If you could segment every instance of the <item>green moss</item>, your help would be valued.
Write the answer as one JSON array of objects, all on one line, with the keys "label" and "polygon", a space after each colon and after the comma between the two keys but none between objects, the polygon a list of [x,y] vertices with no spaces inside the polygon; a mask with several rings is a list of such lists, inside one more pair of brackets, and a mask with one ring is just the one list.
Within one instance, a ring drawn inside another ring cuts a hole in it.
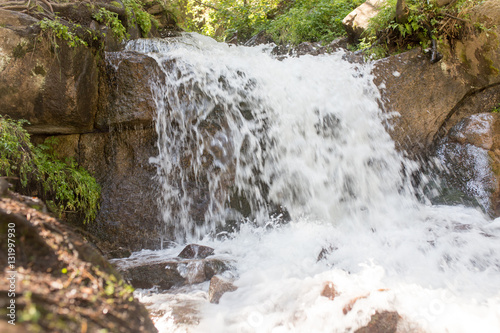
[{"label": "green moss", "polygon": [[467,56],[466,51],[464,48],[460,53],[459,57],[461,62],[466,68],[470,69],[471,67],[471,63]]},{"label": "green moss", "polygon": [[33,73],[36,75],[46,76],[47,73],[46,72],[45,68],[41,65],[36,65],[33,69]]},{"label": "green moss", "polygon": [[22,43],[18,43],[12,52],[13,57],[17,59],[21,58],[25,56],[27,52],[26,43],[20,42]]},{"label": "green moss", "polygon": [[120,3],[116,1],[112,1],[110,4],[115,7],[119,8],[123,8],[122,4],[120,4]]}]

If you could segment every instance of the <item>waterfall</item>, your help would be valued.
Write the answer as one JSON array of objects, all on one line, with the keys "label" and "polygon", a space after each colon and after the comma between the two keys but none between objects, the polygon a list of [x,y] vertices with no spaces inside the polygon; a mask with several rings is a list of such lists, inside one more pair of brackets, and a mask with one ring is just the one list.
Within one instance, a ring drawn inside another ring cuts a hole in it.
[{"label": "waterfall", "polygon": [[[150,159],[158,169],[157,179],[163,189],[159,199],[166,231],[180,242],[196,240],[234,258],[239,277],[236,283],[238,290],[224,296],[218,305],[208,304],[203,296],[191,291],[183,296],[168,296],[173,305],[183,297],[198,303],[199,323],[189,329],[198,332],[347,332],[365,324],[376,310],[396,310],[411,327],[407,331],[444,332],[497,332],[500,328],[500,220],[491,221],[477,210],[458,206],[433,206],[423,200],[420,189],[412,187],[406,176],[419,168],[398,153],[383,124],[389,116],[381,111],[379,89],[374,85],[370,66],[347,62],[343,51],[324,56],[277,59],[266,45],[254,48],[231,46],[194,34],[186,34],[181,37],[164,40],[139,40],[130,42],[126,49],[147,54],[158,62],[165,76],[151,78],[151,87],[157,106],[158,155]],[[333,302],[319,296],[324,281],[333,281],[341,294]],[[183,325],[173,322],[167,312],[157,327],[166,332],[181,330]],[[152,296],[144,301],[169,309],[162,296]],[[358,299],[355,310],[344,315],[341,309],[353,299]],[[322,261],[316,258],[325,248],[327,253]]]},{"label": "waterfall", "polygon": [[248,218],[262,224],[276,211],[287,212],[294,218],[307,215],[335,223],[341,219],[366,220],[373,209],[412,204],[409,196],[412,190],[402,179],[402,170],[413,167],[395,151],[394,145],[381,123],[382,114],[379,105],[379,93],[372,81],[369,68],[344,61],[342,53],[326,57],[306,57],[278,61],[262,48],[235,48],[200,36],[188,35],[179,42],[168,40],[147,41],[141,40],[129,43],[128,49],[146,52],[157,60],[166,77],[151,81],[157,105],[158,156],[153,160],[158,166],[158,179],[162,186],[161,206],[167,228],[180,238],[187,236],[199,237],[223,227],[228,220]]}]

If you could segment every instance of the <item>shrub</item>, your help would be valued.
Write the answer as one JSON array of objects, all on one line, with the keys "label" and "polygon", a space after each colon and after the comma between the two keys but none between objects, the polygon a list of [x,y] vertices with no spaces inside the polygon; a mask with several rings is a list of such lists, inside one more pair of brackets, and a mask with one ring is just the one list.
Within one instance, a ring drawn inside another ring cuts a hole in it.
[{"label": "shrub", "polygon": [[39,26],[51,41],[53,46],[57,49],[59,46],[57,43],[56,38],[58,38],[66,41],[68,46],[72,47],[83,46],[88,46],[87,42],[86,42],[75,33],[71,31],[68,27],[60,22],[59,18],[55,17],[54,21],[46,18],[38,22]]},{"label": "shrub", "polygon": [[27,193],[36,192],[46,201],[48,207],[60,216],[67,211],[79,212],[84,214],[84,223],[94,220],[99,209],[100,187],[96,180],[84,169],[76,164],[72,159],[67,159],[65,163],[57,159],[49,152],[54,141],[46,140],[45,144],[35,146],[31,143],[29,134],[22,128],[26,121],[16,121],[0,115],[0,176],[19,178],[20,187]]},{"label": "shrub", "polygon": [[[398,23],[395,18],[396,6],[397,0],[388,0],[386,5],[379,13],[376,17],[372,19],[363,39],[361,46],[371,49],[375,46],[379,57],[387,55],[395,50],[399,51],[411,48],[417,46],[428,47],[433,39],[451,43],[455,40],[463,37],[474,29],[486,29],[481,24],[469,22],[469,13],[471,8],[484,0],[458,0],[451,3],[447,6],[439,7],[432,1],[422,0],[405,0],[409,10],[406,20]],[[386,52],[380,52],[381,48]]]},{"label": "shrub", "polygon": [[117,13],[108,10],[104,8],[100,8],[98,12],[93,15],[93,16],[98,22],[103,23],[109,27],[113,33],[115,37],[119,39],[120,41],[129,37],[126,29],[119,18]]}]

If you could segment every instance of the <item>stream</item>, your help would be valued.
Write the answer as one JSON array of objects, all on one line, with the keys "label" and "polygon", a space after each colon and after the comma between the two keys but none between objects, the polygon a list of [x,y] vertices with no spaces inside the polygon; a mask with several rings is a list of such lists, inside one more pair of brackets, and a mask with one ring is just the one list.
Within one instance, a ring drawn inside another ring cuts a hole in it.
[{"label": "stream", "polygon": [[[190,242],[215,248],[215,254],[232,260],[235,268],[227,273],[238,289],[223,295],[218,305],[207,301],[208,282],[161,292],[154,290],[137,290],[136,294],[154,315],[156,327],[162,332],[352,332],[368,323],[376,311],[397,311],[402,318],[398,326],[399,332],[500,332],[500,219],[492,220],[478,210],[461,206],[433,206],[424,194],[425,176],[419,187],[412,186],[409,175],[418,171],[419,165],[398,153],[384,126],[387,120],[398,115],[382,113],[379,88],[374,85],[371,64],[349,63],[342,51],[327,55],[278,58],[272,54],[272,46],[245,47],[227,45],[196,34],[186,34],[181,37],[162,40],[137,40],[128,43],[127,50],[144,53],[157,60],[165,75],[151,77],[151,88],[156,100],[157,112],[158,154],[149,161],[156,166],[161,193],[158,197],[167,236],[162,251],[143,250],[132,255],[134,261],[154,257],[173,258]],[[320,295],[326,282],[334,283],[337,295],[333,300]],[[355,299],[351,311],[343,310]]]}]

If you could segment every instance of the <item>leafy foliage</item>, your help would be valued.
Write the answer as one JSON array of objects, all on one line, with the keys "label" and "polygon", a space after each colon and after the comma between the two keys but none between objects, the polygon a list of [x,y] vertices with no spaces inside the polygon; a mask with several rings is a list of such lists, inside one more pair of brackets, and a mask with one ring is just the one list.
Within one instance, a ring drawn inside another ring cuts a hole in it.
[{"label": "leafy foliage", "polygon": [[142,36],[146,38],[154,23],[154,18],[148,13],[144,9],[140,0],[122,0],[125,5],[125,9],[128,17],[131,21],[131,25],[137,23],[137,24],[141,30]]},{"label": "leafy foliage", "polygon": [[185,7],[188,16],[183,25],[183,29],[199,32],[213,37],[220,40],[225,40],[236,34],[240,40],[246,40],[258,32],[263,30],[272,35],[277,42],[297,44],[304,41],[321,41],[328,42],[345,34],[342,24],[342,19],[351,11],[365,1],[362,0],[281,0],[186,0]]},{"label": "leafy foliage", "polygon": [[72,47],[83,46],[88,46],[87,42],[80,38],[77,34],[73,32],[56,17],[54,20],[52,20],[45,18],[38,23],[43,32],[46,33],[55,48],[60,47],[57,43],[56,38],[58,38],[66,41],[68,46]]},{"label": "leafy foliage", "polygon": [[360,46],[362,48],[367,47],[370,53],[377,58],[385,56],[396,50],[404,50],[417,46],[428,47],[433,39],[450,42],[461,38],[474,29],[485,29],[481,24],[474,24],[469,21],[470,9],[484,0],[457,0],[444,7],[437,6],[434,1],[420,0],[405,0],[409,10],[406,19],[398,22],[396,18],[396,0],[388,0],[386,5],[376,17],[372,19]]},{"label": "leafy foliage", "polygon": [[119,18],[117,13],[108,10],[104,8],[100,8],[98,12],[93,15],[93,16],[98,22],[103,23],[109,27],[110,27],[115,37],[119,39],[120,41],[124,39],[129,38],[129,35],[121,20]]},{"label": "leafy foliage", "polygon": [[297,44],[303,41],[318,41],[329,42],[336,38],[346,35],[342,23],[343,18],[355,8],[364,2],[363,0],[339,0],[335,1],[327,0],[297,0],[289,11],[281,15],[267,24],[266,30],[271,33],[276,41],[287,43]]},{"label": "leafy foliage", "polygon": [[495,106],[491,112],[496,113],[500,113],[500,105],[499,103],[496,107]]},{"label": "leafy foliage", "polygon": [[92,176],[84,169],[76,164],[72,159],[68,159],[66,163],[56,159],[49,152],[54,141],[46,140],[45,144],[34,146],[30,141],[30,136],[22,127],[27,121],[17,121],[0,116],[0,176],[13,177],[18,177],[21,187],[28,191],[37,191],[51,209],[60,215],[67,211],[71,211],[84,213],[86,222],[92,221],[95,217],[99,208],[100,186]]}]

